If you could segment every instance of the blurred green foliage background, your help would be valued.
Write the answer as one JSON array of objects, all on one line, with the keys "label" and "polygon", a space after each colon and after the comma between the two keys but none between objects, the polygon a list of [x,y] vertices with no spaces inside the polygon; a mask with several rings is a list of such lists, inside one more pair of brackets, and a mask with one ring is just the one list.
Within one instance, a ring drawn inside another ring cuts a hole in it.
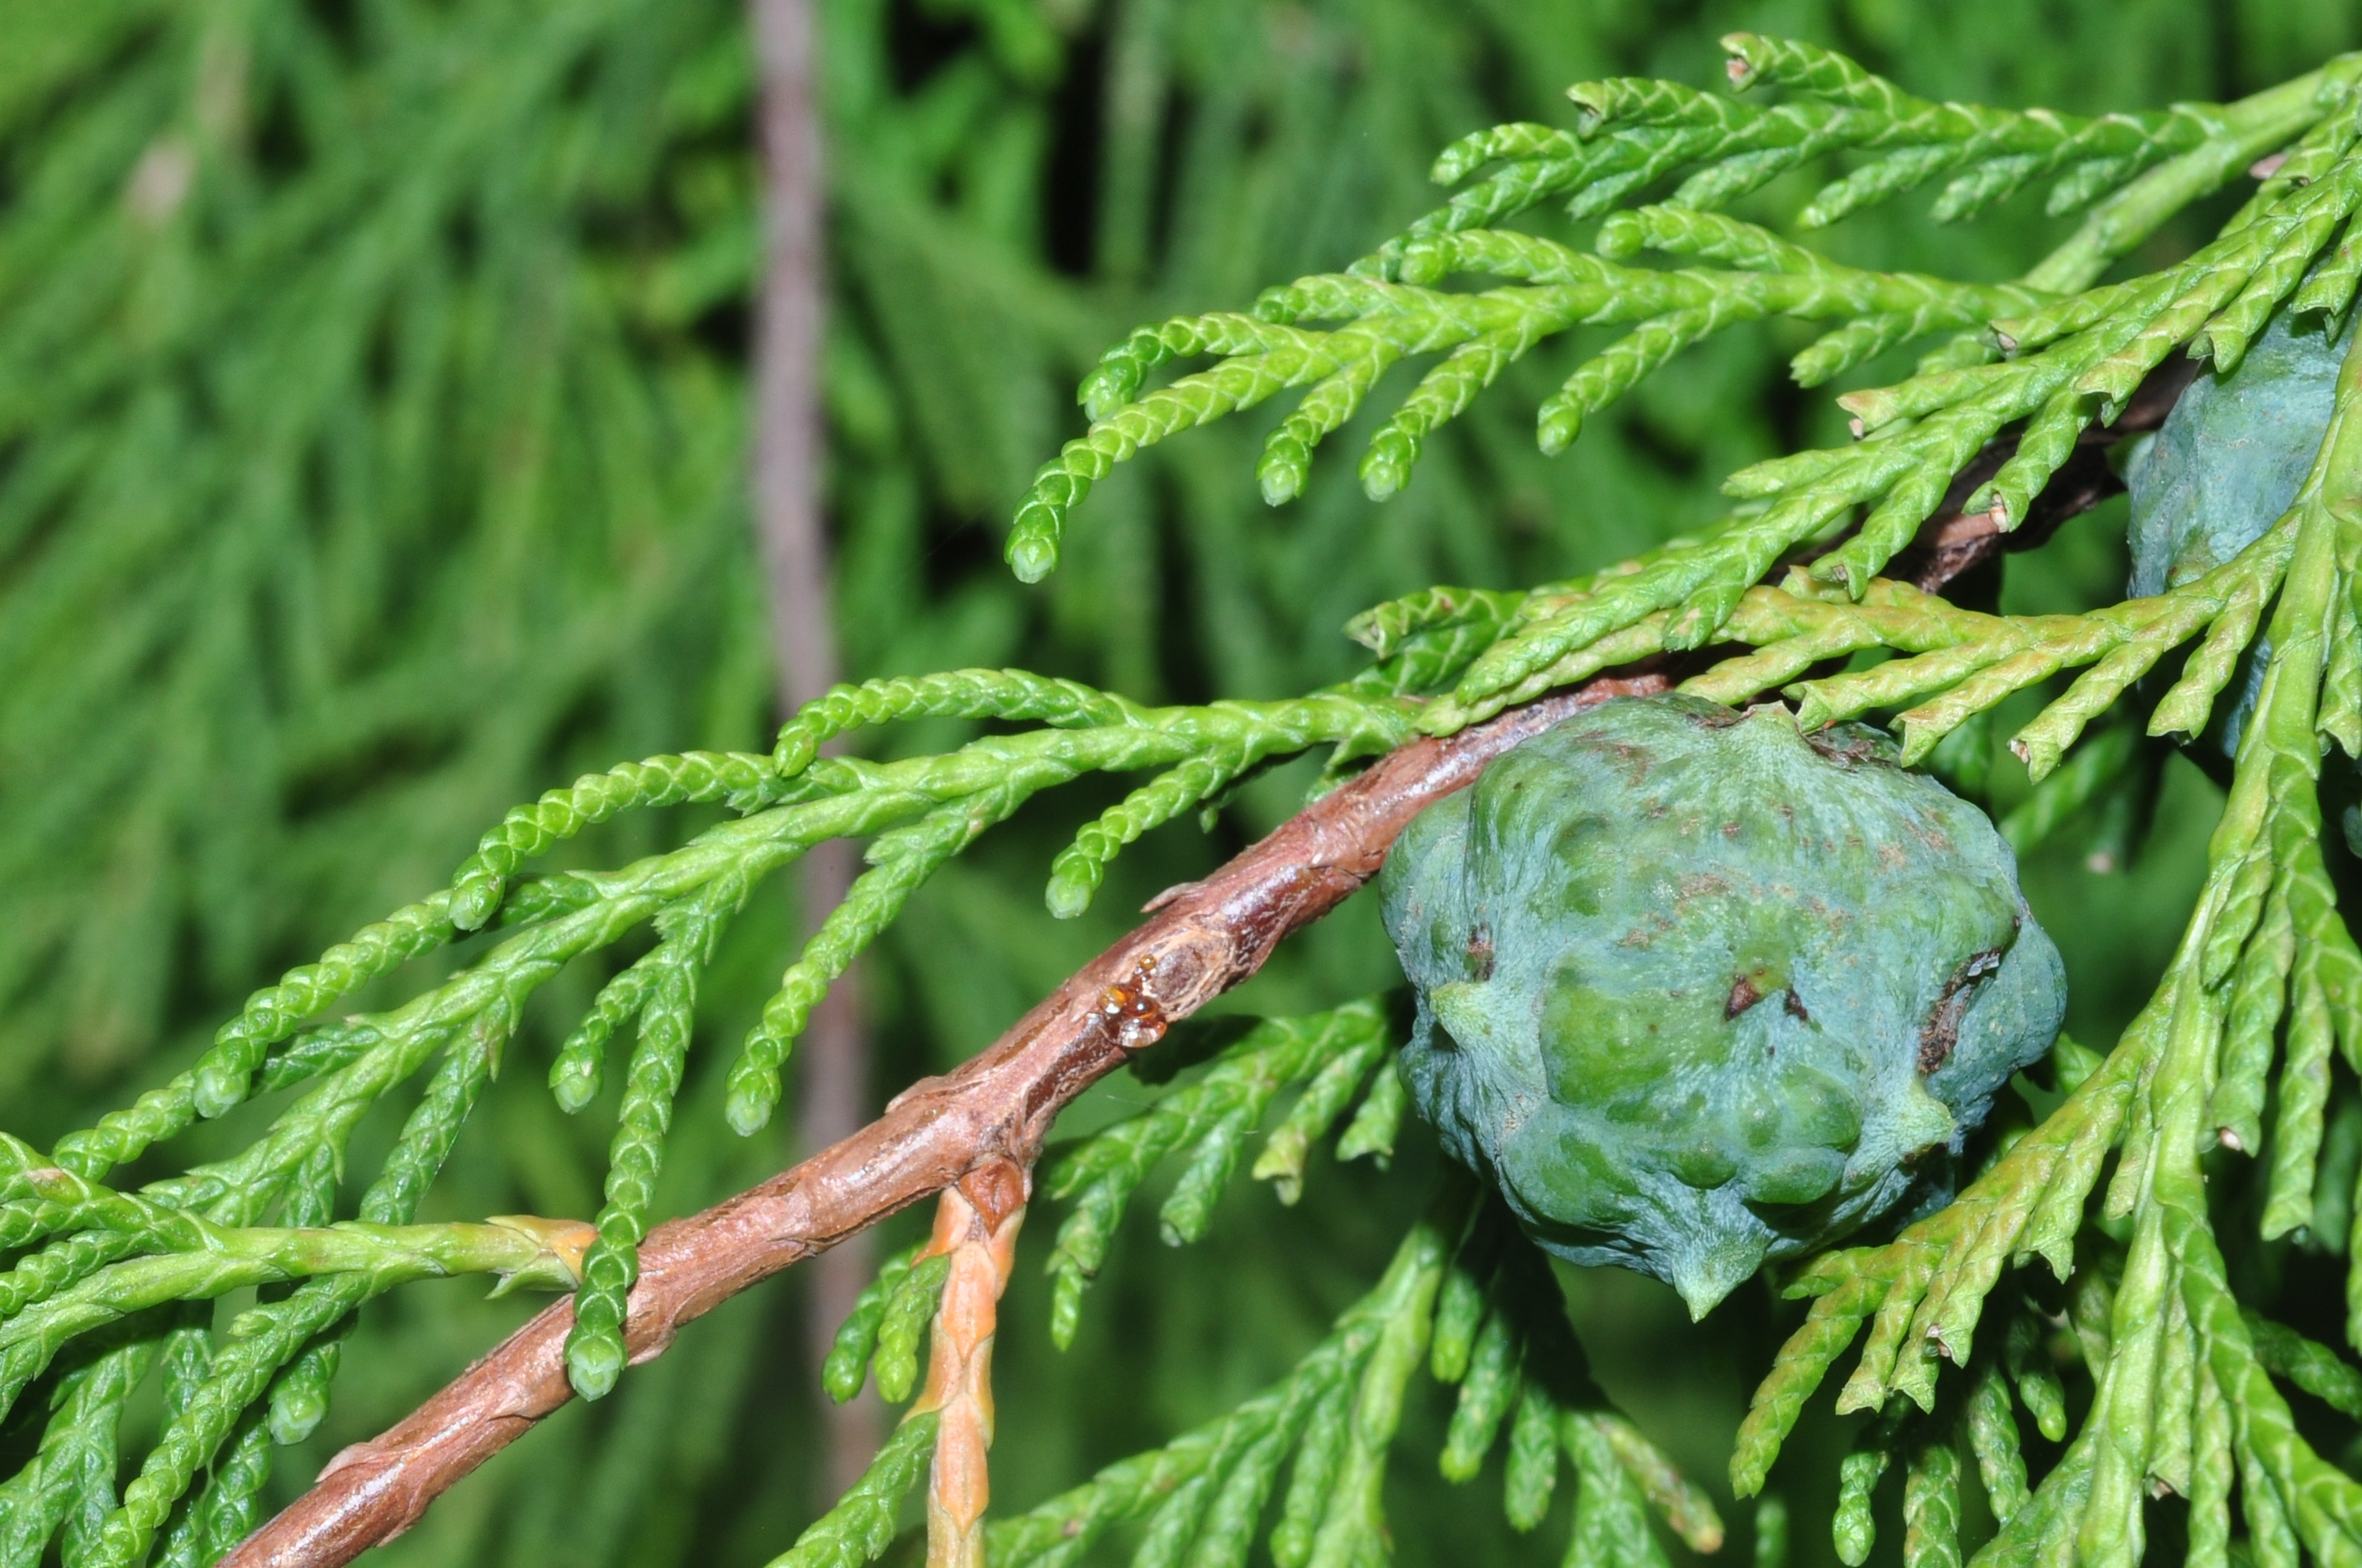
[{"label": "blurred green foliage background", "polygon": [[[586,768],[658,751],[762,745],[771,698],[761,598],[744,494],[748,291],[756,259],[746,19],[722,0],[0,0],[0,1099],[12,1129],[47,1140],[179,1067],[249,988],[441,879],[503,807]],[[2362,43],[2356,0],[820,0],[833,230],[827,390],[838,624],[855,676],[1015,663],[1164,701],[1285,694],[1338,678],[1353,661],[1337,626],[1363,604],[1440,580],[1501,586],[1598,565],[1712,517],[1724,472],[1784,448],[1840,438],[1831,405],[1786,383],[1789,326],[1721,336],[1643,387],[1556,462],[1534,452],[1529,413],[1582,345],[1525,366],[1435,441],[1406,494],[1371,505],[1333,442],[1304,502],[1275,513],[1255,494],[1256,418],[1162,447],[1099,487],[1050,583],[1022,590],[999,564],[1000,527],[1033,466],[1080,426],[1071,387],[1099,348],[1137,320],[1246,304],[1262,284],[1341,265],[1434,203],[1426,165],[1453,136],[1503,119],[1562,120],[1566,83],[1617,72],[1714,81],[1718,34],[1739,27],[1834,44],[1926,94],[2092,112],[2245,94]],[[1280,1373],[1376,1272],[1436,1158],[1415,1135],[1390,1172],[1323,1166],[1298,1209],[1242,1189],[1200,1247],[1166,1253],[1137,1214],[1067,1355],[1048,1349],[1036,1266],[1023,1265],[1001,1336],[997,1495],[1020,1507],[1224,1408]],[[571,1408],[446,1499],[385,1562],[761,1563],[817,1508],[811,1394],[791,1277],[732,1303],[597,1408]],[[1168,828],[1125,859],[1089,917],[1060,926],[1037,891],[1056,844],[1112,795],[1065,791],[941,874],[864,969],[886,1088],[968,1055],[1117,932],[1147,892],[1209,867],[1293,809],[1302,770],[1261,780],[1208,834]],[[2105,1039],[2146,993],[2195,886],[2213,788],[2180,762],[2133,869],[2091,870],[2092,823],[2072,827],[2028,866],[2029,893],[2069,952],[2077,1034]],[[1568,1279],[1602,1381],[1696,1474],[1718,1485],[1730,1431],[1783,1320],[1754,1291],[1696,1328],[1653,1282],[1605,1274]],[[600,976],[556,983],[429,1211],[590,1213],[613,1100],[568,1121],[540,1086],[542,1061]],[[426,1286],[370,1310],[323,1434],[279,1467],[283,1499],[337,1447],[388,1423],[530,1309]],[[1432,1470],[1440,1403],[1414,1411],[1390,1496],[1404,1562],[1532,1562],[1559,1540],[1509,1536],[1489,1485],[1451,1496]],[[1986,280],[2020,271],[2066,229],[2025,201],[1957,231],[1928,226],[1923,201],[1874,211],[1826,237],[1839,255]],[[1370,910],[1353,907],[1288,947],[1235,1005],[1276,1011],[1340,1001],[1395,977]],[[779,1167],[795,1151],[723,1130],[718,1052],[695,1060],[663,1206],[686,1211]],[[2120,502],[2008,568],[2013,609],[2116,598],[2123,580]],[[790,913],[785,889],[737,929],[712,985],[706,1028],[732,1040],[776,979]],[[1824,1561],[1833,1419],[1788,1458],[1800,1562]],[[678,819],[588,836],[568,854],[606,863],[696,824]],[[1763,193],[1749,215],[1792,212],[1804,177]],[[2025,787],[2005,756],[1993,767],[1998,805]]]}]

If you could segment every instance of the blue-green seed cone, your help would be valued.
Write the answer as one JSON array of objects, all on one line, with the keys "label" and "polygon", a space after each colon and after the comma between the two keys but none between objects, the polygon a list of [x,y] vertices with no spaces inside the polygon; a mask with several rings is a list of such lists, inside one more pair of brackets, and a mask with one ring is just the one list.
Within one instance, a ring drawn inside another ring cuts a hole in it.
[{"label": "blue-green seed cone", "polygon": [[1877,1218],[1948,1197],[1953,1156],[2008,1077],[2048,1049],[2065,1008],[2058,954],[2023,904],[2010,852],[1987,818],[1933,781],[1896,767],[1891,743],[1860,727],[1805,737],[1783,708],[1737,712],[1694,698],[1615,701],[1569,721],[1492,763],[1476,786],[1423,812],[1394,849],[1380,881],[1386,922],[1418,997],[1418,1023],[1401,1061],[1412,1100],[1456,1157],[1492,1180],[1544,1247],[1582,1264],[1621,1264],[1667,1280],[1700,1316],[1769,1260],[1813,1250]]},{"label": "blue-green seed cone", "polygon": [[[2269,529],[2292,502],[2319,449],[2333,411],[2337,374],[2362,312],[2350,313],[2334,341],[2312,312],[2301,316],[2283,307],[2228,375],[2203,372],[2188,387],[2156,436],[2136,441],[2123,470],[2131,499],[2129,597],[2147,597],[2178,587],[2228,561]],[[2204,741],[2226,758],[2234,757],[2269,659],[2269,640],[2259,636],[2217,704]]]}]

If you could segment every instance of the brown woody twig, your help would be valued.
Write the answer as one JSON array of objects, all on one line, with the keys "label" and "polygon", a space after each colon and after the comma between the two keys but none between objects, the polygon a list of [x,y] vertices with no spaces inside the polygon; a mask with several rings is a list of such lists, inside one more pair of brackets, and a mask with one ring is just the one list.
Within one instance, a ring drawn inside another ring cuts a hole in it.
[{"label": "brown woody twig", "polygon": [[1016,1239],[1025,1213],[1031,1175],[1014,1164],[1004,1161],[979,1167],[943,1191],[930,1252],[952,1259],[933,1328],[928,1384],[911,1411],[939,1413],[927,1502],[928,1536],[927,1568],[985,1568],[984,1519],[989,1498],[988,1458],[995,1423],[990,1375],[991,1351],[997,1333],[997,1305],[1013,1269]]}]

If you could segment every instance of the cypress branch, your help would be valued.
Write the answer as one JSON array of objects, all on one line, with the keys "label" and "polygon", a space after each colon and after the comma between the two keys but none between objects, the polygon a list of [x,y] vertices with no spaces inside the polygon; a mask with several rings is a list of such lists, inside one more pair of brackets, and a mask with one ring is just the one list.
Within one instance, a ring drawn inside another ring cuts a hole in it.
[{"label": "cypress branch", "polygon": [[[346,1562],[571,1392],[593,1397],[716,1300],[987,1165],[1031,1165],[1058,1110],[1367,878],[1403,823],[1511,743],[1607,692],[1684,690],[1734,702],[1784,689],[1807,726],[1892,711],[1906,764],[1976,751],[1997,703],[2079,670],[2012,744],[2040,788],[2015,831],[2034,841],[2133,767],[2128,725],[2078,742],[2171,652],[2196,644],[2148,729],[2196,735],[2246,660],[2263,666],[2197,907],[2154,999],[2111,1053],[1948,1204],[1887,1242],[1816,1259],[1793,1283],[1816,1301],[1755,1397],[1732,1466],[1738,1491],[1759,1491],[1805,1397],[1867,1329],[1838,1408],[1881,1412],[1842,1467],[1836,1542],[1849,1563],[1871,1549],[1871,1495],[1899,1455],[1911,1568],[1958,1568],[1961,1441],[2002,1521],[1993,1562],[2132,1562],[2154,1485],[2191,1498],[2192,1557],[2228,1561],[2233,1475],[2258,1567],[2362,1552],[2362,1488],[2308,1447],[2270,1377],[2346,1400],[2343,1364],[2242,1313],[2214,1238],[2198,1159],[2210,1143],[2265,1155],[2265,1234],[2312,1221],[2334,1049],[2356,1057],[2361,959],[2338,914],[2320,845],[2322,741],[2362,745],[2362,659],[2351,648],[2362,552],[2362,359],[2348,362],[2312,475],[2279,524],[2194,583],[2074,616],[1980,615],[1944,604],[1932,587],[2094,495],[2087,454],[2170,400],[2166,359],[2185,343],[2227,375],[2279,311],[2347,309],[2351,267],[2324,254],[2362,202],[2354,56],[2244,104],[2089,118],[1925,101],[1824,50],[1738,35],[1731,80],[1790,91],[1772,108],[1635,79],[1579,84],[1572,130],[1509,126],[1450,149],[1439,172],[1478,182],[1351,268],[1132,333],[1083,384],[1090,427],[1039,474],[1009,536],[1010,562],[1030,581],[1054,567],[1068,512],[1115,464],[1183,431],[1297,390],[1257,469],[1267,499],[1297,494],[1319,441],[1360,411],[1397,359],[1437,355],[1374,436],[1360,471],[1374,500],[1404,488],[1425,445],[1518,360],[1577,325],[1628,327],[1537,411],[1544,451],[1705,336],[1778,314],[1829,326],[1795,368],[1811,380],[1918,337],[1995,325],[1934,348],[1908,381],[1846,396],[1860,441],[1734,475],[1737,507],[1717,527],[1595,575],[1517,594],[1431,589],[1356,622],[1379,661],[1354,679],[1292,701],[1149,709],[1067,681],[982,669],[837,688],[791,718],[771,756],[690,753],[594,774],[508,814],[442,895],[404,910],[253,999],[189,1073],[41,1156],[0,1144],[0,1232],[32,1249],[0,1281],[0,1407],[78,1335],[130,1333],[168,1368],[164,1432],[117,1499],[92,1455],[113,1441],[124,1395],[103,1377],[71,1386],[13,1505],[86,1562],[200,1561],[250,1523],[272,1436],[316,1427],[352,1310],[399,1279],[479,1268],[579,1287],[393,1432],[358,1450],[233,1561]],[[1186,889],[966,1069],[913,1091],[870,1129],[708,1214],[651,1229],[653,1193],[713,943],[756,882],[833,836],[871,836],[871,867],[795,960],[730,1072],[729,1120],[744,1133],[768,1121],[789,1049],[826,991],[934,870],[1038,792],[1097,770],[1156,770],[1056,860],[1050,905],[1080,913],[1120,848],[1283,756],[1333,746],[1324,786],[1384,753],[1217,878]],[[1546,1513],[1563,1453],[1577,1479],[1571,1563],[1658,1564],[1650,1507],[1701,1551],[1720,1539],[1710,1507],[1630,1425],[1599,1408],[1546,1268],[1522,1242],[1452,1251],[1458,1215],[1416,1227],[1385,1279],[1284,1386],[1007,1529],[1010,1549],[1065,1562],[1115,1520],[1144,1519],[1143,1568],[1237,1568],[1282,1468],[1293,1465],[1271,1549],[1281,1568],[1359,1568],[1384,1551],[1383,1474],[1420,1362],[1462,1383],[1443,1467],[1462,1478],[1508,1422],[1506,1510],[1522,1530]],[[1198,1080],[1079,1148],[1051,1186],[1079,1199],[1053,1257],[1062,1340],[1133,1190],[1167,1154],[1188,1160],[1160,1217],[1169,1241],[1195,1241],[1280,1091],[1303,1086],[1256,1168],[1294,1196],[1310,1147],[1363,1092],[1337,1154],[1390,1155],[1406,1103],[1372,1005],[1252,1033]],[[658,946],[608,985],[552,1071],[568,1110],[595,1095],[613,1030],[640,1020],[594,1240],[578,1265],[546,1231],[409,1224],[540,985],[646,921]],[[1807,229],[1938,179],[1937,217],[1964,217],[2044,179],[2055,209],[2100,204],[2074,239],[2009,286],[1861,271],[1709,209],[1832,149],[1862,156],[1799,215]],[[2009,1386],[2047,1436],[2068,1433],[2025,1297],[2004,1291],[1999,1351],[1974,1341],[2006,1266],[2039,1257],[2065,1278],[2094,1401],[2065,1459],[2029,1486]],[[830,1389],[906,1393],[945,1264],[924,1255],[880,1276],[831,1357]],[[621,870],[520,879],[524,860],[628,809],[721,802],[742,816]],[[245,1150],[127,1195],[99,1186],[109,1168],[265,1089],[305,1088]],[[2264,148],[2284,156],[2217,237],[2173,267],[2095,289],[2105,265]],[[789,1561],[863,1562],[884,1550],[916,1460],[902,1438]],[[442,1054],[352,1227],[329,1226],[353,1125]],[[388,1013],[315,1022],[345,993],[498,917],[481,959]],[[819,755],[855,726],[921,716],[1042,725],[886,764]],[[1494,226],[1547,198],[1584,216],[1679,173],[1673,202],[1611,215],[1592,255]],[[297,1282],[204,1357],[176,1311],[237,1286]],[[989,1422],[970,1386],[955,1451],[980,1459]],[[1876,648],[1903,657],[1815,680],[1816,667]],[[976,1551],[980,1491],[957,1523]]]},{"label": "cypress branch", "polygon": [[[948,1185],[979,1161],[979,1151],[1036,1150],[1057,1110],[1125,1059],[1100,999],[1109,985],[1129,984],[1152,1002],[1159,1023],[1186,1015],[1261,966],[1282,933],[1316,920],[1374,873],[1394,836],[1426,802],[1469,784],[1485,761],[1587,702],[1631,690],[1663,690],[1661,678],[1595,682],[1584,691],[1541,701],[1444,740],[1412,741],[1313,804],[1220,872],[1178,895],[961,1070],[906,1096],[862,1133],[706,1213],[657,1226],[640,1245],[641,1274],[624,1331],[631,1354],[663,1345],[682,1322],[846,1233]],[[264,1561],[340,1563],[409,1525],[441,1493],[570,1397],[562,1358],[571,1311],[563,1304],[546,1312],[389,1431],[348,1452],[343,1463],[225,1560],[239,1568]]]}]

